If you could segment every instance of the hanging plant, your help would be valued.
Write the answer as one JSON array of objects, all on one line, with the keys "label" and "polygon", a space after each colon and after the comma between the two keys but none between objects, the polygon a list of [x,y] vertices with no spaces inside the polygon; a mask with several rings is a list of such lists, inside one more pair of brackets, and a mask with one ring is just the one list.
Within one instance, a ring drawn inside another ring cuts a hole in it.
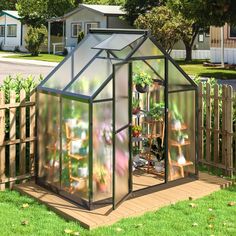
[{"label": "hanging plant", "polygon": [[149,87],[149,86],[153,84],[153,80],[151,76],[147,73],[143,72],[137,72],[139,73],[135,73],[133,78],[133,82],[136,86],[136,90],[141,93],[144,93],[148,91]]}]

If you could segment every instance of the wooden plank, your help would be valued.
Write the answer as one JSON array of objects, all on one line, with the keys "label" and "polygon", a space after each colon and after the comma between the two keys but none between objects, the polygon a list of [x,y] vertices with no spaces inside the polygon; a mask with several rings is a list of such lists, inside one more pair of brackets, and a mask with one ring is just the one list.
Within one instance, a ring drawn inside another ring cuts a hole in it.
[{"label": "wooden plank", "polygon": [[13,104],[4,104],[0,105],[0,110],[3,110],[13,108],[24,107],[31,106],[35,106],[35,102],[30,102],[28,101],[22,104],[23,103],[17,103],[17,102]]},{"label": "wooden plank", "polygon": [[226,165],[226,114],[227,116],[226,109],[226,99],[227,95],[226,90],[227,89],[226,85],[223,85],[222,88],[222,125],[221,129],[222,137],[222,148],[221,146],[222,152],[222,164]]},{"label": "wooden plank", "polygon": [[[31,106],[30,109],[30,137],[32,137],[36,135],[35,128],[36,112],[35,106]],[[35,142],[31,142],[33,143],[30,143],[30,161],[29,163],[30,167],[29,169],[31,174],[34,175],[35,167]],[[33,102],[35,102],[36,93],[34,92],[30,97],[30,101]]]},{"label": "wooden plank", "polygon": [[[227,140],[226,138],[227,158],[226,156],[227,162],[227,167],[229,168],[233,168],[233,135],[232,137],[233,131],[233,101],[232,103],[233,95],[233,90],[232,86],[228,86],[227,89],[227,107],[226,105],[227,112],[227,116],[226,127],[227,131],[226,136]],[[228,176],[232,177],[233,175],[233,171],[231,170],[228,171]]]},{"label": "wooden plank", "polygon": [[8,140],[1,143],[0,142],[0,147],[8,145],[12,145],[21,143],[32,142],[37,140],[36,137],[28,137],[24,139],[22,139]]},{"label": "wooden plank", "polygon": [[[22,139],[22,140],[26,138],[26,109],[25,107],[21,107],[20,110],[20,139]],[[21,143],[20,146],[20,175],[24,175],[26,172],[26,143]],[[25,104],[26,94],[25,90],[21,90],[20,93],[20,101],[23,105],[24,102]]]},{"label": "wooden plank", "polygon": [[[15,177],[16,175],[16,147],[15,145],[11,145],[9,148],[9,159],[10,167],[9,165],[10,173],[10,177]],[[10,111],[10,140],[15,140],[16,138],[16,108],[11,108]],[[10,103],[13,104],[14,104],[16,99],[16,95],[15,91],[10,91]],[[10,183],[10,188],[12,188],[13,184],[13,182]]]},{"label": "wooden plank", "polygon": [[211,97],[211,88],[209,83],[206,83],[206,160],[209,161],[211,160],[211,128]]},{"label": "wooden plank", "polygon": [[[3,147],[0,147],[0,178],[1,180],[5,180],[5,146],[1,146]],[[5,110],[1,110],[0,113],[0,143],[4,142],[5,136]],[[0,91],[0,105],[4,105],[5,103],[5,99],[4,92],[2,91]],[[5,190],[5,184],[0,184],[0,190]]]},{"label": "wooden plank", "polygon": [[199,160],[202,160],[204,155],[204,151],[203,146],[204,148],[203,137],[203,85],[204,84],[200,83],[199,88],[199,99],[198,103],[199,107],[199,116],[198,120],[199,124],[198,125],[198,135],[199,133],[198,137],[199,151]]},{"label": "wooden plank", "polygon": [[214,87],[214,161],[215,163],[219,163],[219,127],[220,129],[219,120],[219,98],[218,100],[219,92],[219,86],[217,83]]}]

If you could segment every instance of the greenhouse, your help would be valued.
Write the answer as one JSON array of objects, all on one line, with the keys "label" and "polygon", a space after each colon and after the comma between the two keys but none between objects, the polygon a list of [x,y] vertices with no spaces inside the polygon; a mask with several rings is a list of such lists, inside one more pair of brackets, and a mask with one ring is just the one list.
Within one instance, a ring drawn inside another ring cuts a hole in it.
[{"label": "greenhouse", "polygon": [[112,204],[114,209],[125,199],[141,194],[145,194],[146,190],[158,191],[158,187],[172,183],[178,184],[183,180],[196,178],[198,174],[197,165],[196,133],[197,127],[197,86],[158,44],[147,30],[91,29],[89,33],[78,45],[41,83],[37,88],[37,174],[36,181],[39,185],[47,188],[89,209],[95,208],[107,204]]}]

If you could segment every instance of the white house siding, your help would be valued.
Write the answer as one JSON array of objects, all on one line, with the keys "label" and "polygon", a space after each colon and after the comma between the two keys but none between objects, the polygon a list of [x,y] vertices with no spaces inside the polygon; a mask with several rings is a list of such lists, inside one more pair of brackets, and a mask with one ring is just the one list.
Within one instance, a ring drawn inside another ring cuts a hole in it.
[{"label": "white house siding", "polygon": [[[210,50],[192,50],[192,58],[195,59],[210,59]],[[171,53],[171,56],[175,59],[184,59],[186,56],[186,51],[184,50],[175,50],[173,49]]]},{"label": "white house siding", "polygon": [[[225,63],[232,64],[236,64],[236,48],[224,48],[224,59]],[[216,48],[212,47],[211,49],[210,47],[210,52],[211,56],[210,58],[212,63],[221,63],[221,48]]]},{"label": "white house siding", "polygon": [[95,22],[99,22],[99,27],[101,28],[105,28],[107,27],[106,23],[107,24],[106,16],[103,16],[103,15],[87,9],[83,9],[72,15],[66,19],[66,46],[69,47],[75,47],[77,44],[77,38],[75,38],[71,37],[71,24],[74,23],[78,22],[82,22],[82,28],[84,31],[85,27],[85,23]]},{"label": "white house siding", "polygon": [[14,50],[16,46],[21,46],[21,22],[18,20],[7,15],[4,15],[0,17],[0,25],[5,25],[5,16],[6,18],[6,23],[7,25],[12,24],[16,24],[17,26],[17,36],[15,37],[7,37],[7,30],[5,27],[5,32],[6,36],[5,39],[5,43],[4,41],[4,37],[0,37],[0,43],[2,43],[3,49],[6,50]]}]

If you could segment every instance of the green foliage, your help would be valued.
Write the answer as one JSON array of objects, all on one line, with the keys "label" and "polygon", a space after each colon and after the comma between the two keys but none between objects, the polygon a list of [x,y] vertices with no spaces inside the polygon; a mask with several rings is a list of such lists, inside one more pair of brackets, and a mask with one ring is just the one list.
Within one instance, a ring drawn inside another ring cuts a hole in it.
[{"label": "green foliage", "polygon": [[144,72],[137,72],[139,73],[135,73],[133,77],[133,80],[134,84],[138,85],[142,85],[140,86],[145,87],[145,85],[149,85],[148,86],[152,84],[153,83],[153,79],[152,78],[148,73]]},{"label": "green foliage", "polygon": [[40,27],[35,27],[29,26],[26,38],[25,37],[26,47],[33,57],[34,56],[38,56],[39,52],[40,46],[45,43],[47,34],[47,30],[45,26],[41,25]]},{"label": "green foliage", "polygon": [[18,0],[16,5],[17,11],[18,9],[19,14],[22,18],[23,23],[34,26],[39,26],[46,23],[46,20],[50,18],[64,15],[65,13],[71,10],[76,6],[77,6],[77,1],[75,0]]},{"label": "green foliage", "polygon": [[77,43],[79,44],[82,40],[84,37],[84,32],[82,31],[80,31],[78,35],[78,38]]},{"label": "green foliage", "polygon": [[163,120],[164,114],[164,110],[165,106],[164,103],[154,103],[151,107],[149,111],[147,113],[148,116],[155,120],[159,121]]},{"label": "green foliage", "polygon": [[84,0],[82,2],[87,4],[91,4],[106,5],[123,5],[125,2],[125,0]]},{"label": "green foliage", "polygon": [[165,4],[166,0],[130,0],[126,0],[124,5],[123,8],[125,10],[126,14],[125,19],[132,25],[133,25],[136,19],[142,14],[144,14],[151,10],[153,7],[160,6]]},{"label": "green foliage", "polygon": [[132,107],[135,108],[139,108],[140,106],[140,100],[136,98],[133,98],[132,103]]},{"label": "green foliage", "polygon": [[15,10],[15,5],[17,1],[18,0],[9,0],[5,1],[4,0],[0,1],[0,11],[5,10]]},{"label": "green foliage", "polygon": [[142,127],[139,125],[136,125],[132,126],[132,131],[135,132],[141,132],[142,131]]},{"label": "green foliage", "polygon": [[134,23],[137,28],[148,29],[152,32],[151,33],[162,46],[164,48],[169,52],[170,52],[176,42],[177,43],[181,38],[182,33],[183,35],[183,31],[187,31],[188,34],[189,32],[189,28],[191,28],[191,24],[182,18],[180,14],[176,14],[169,8],[165,6],[160,6],[162,7],[155,7],[147,13],[143,15],[140,15]]}]

